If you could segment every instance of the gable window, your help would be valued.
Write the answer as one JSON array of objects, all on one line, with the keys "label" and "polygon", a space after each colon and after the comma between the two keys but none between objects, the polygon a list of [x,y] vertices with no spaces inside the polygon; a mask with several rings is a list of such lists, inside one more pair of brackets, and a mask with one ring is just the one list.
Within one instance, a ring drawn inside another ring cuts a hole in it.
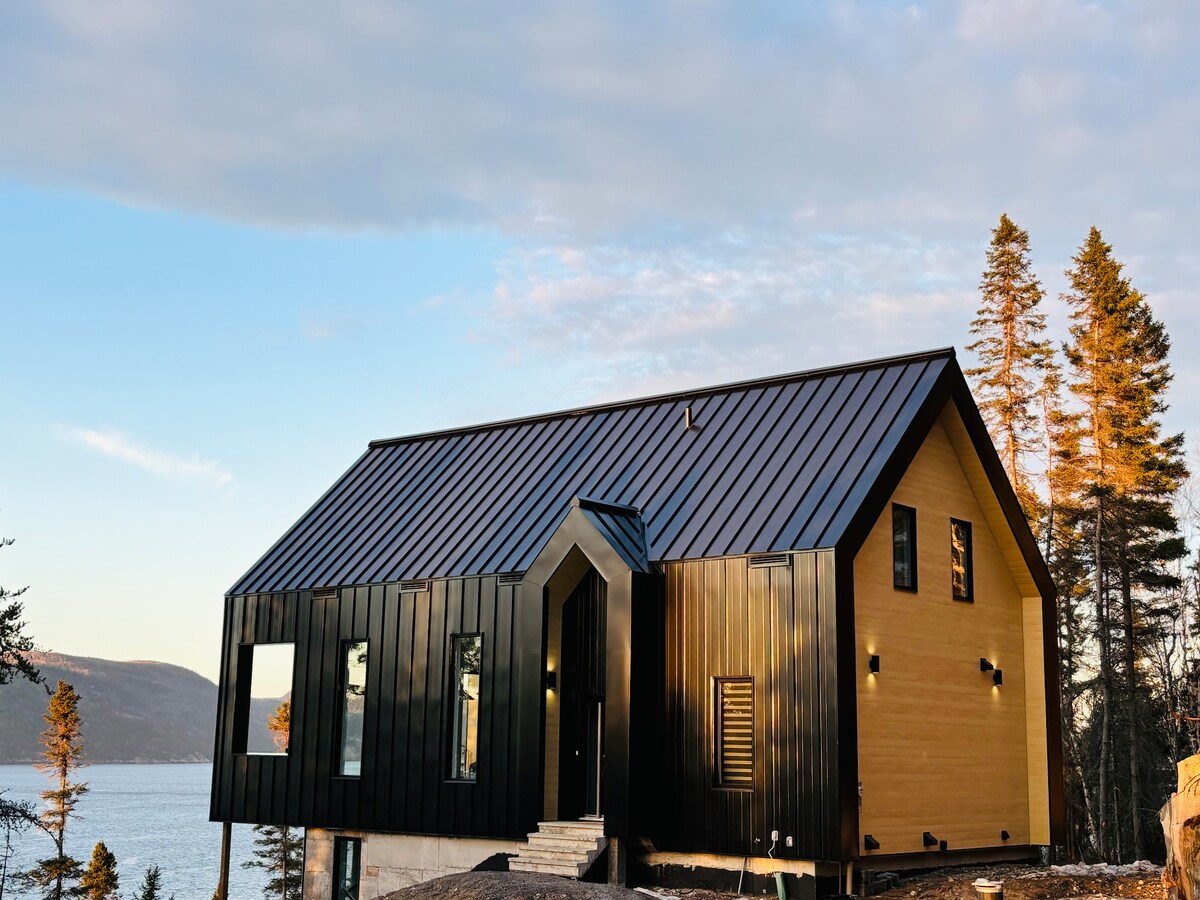
[{"label": "gable window", "polygon": [[951,553],[952,575],[952,596],[956,600],[969,602],[973,601],[972,542],[971,533],[971,523],[951,518]]},{"label": "gable window", "polygon": [[892,504],[893,562],[894,588],[915,591],[917,587],[916,524],[916,509],[898,504]]},{"label": "gable window", "polygon": [[454,693],[452,715],[451,756],[452,762],[451,779],[475,782],[477,775],[477,755],[480,697],[482,636],[478,634],[452,635],[451,641],[452,657],[452,674],[451,689]]},{"label": "gable window", "polygon": [[270,710],[274,712],[281,696],[290,692],[292,688],[295,653],[295,643],[242,644],[238,647],[237,664],[237,682],[233,728],[234,753],[260,755],[286,755],[289,735],[285,733],[269,733],[260,728],[250,729],[251,711],[255,700],[270,700]]},{"label": "gable window", "polygon": [[334,877],[334,900],[359,900],[359,880],[361,849],[361,840],[357,838],[336,837],[334,851],[335,872]]},{"label": "gable window", "polygon": [[368,641],[342,641],[342,701],[340,739],[340,756],[339,775],[356,777],[361,775],[368,658]]},{"label": "gable window", "polygon": [[715,681],[716,787],[752,789],[754,778],[754,716],[753,679],[749,677],[719,678]]}]

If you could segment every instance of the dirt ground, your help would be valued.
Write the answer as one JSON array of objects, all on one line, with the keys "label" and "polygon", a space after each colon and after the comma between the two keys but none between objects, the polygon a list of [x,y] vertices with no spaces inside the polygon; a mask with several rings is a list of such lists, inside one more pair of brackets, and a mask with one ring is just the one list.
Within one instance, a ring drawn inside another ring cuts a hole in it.
[{"label": "dirt ground", "polygon": [[[874,900],[978,900],[972,883],[979,878],[1003,882],[1004,900],[1061,900],[1065,898],[1087,898],[1091,900],[1162,900],[1161,868],[1144,864],[1120,867],[1086,866],[1049,867],[1009,864],[987,866],[940,869],[918,875],[906,875],[894,888],[876,895]],[[522,873],[480,872],[448,876],[390,893],[380,900],[651,900],[647,895],[618,887]],[[692,890],[658,888],[660,893],[686,900],[728,900],[736,896],[702,889]]]}]

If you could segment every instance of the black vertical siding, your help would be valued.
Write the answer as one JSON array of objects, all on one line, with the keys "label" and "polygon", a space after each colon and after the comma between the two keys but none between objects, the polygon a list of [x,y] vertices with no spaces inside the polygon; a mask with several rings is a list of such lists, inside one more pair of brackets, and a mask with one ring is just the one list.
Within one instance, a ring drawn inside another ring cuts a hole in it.
[{"label": "black vertical siding", "polygon": [[[433,582],[429,591],[407,592],[393,584],[341,589],[327,598],[306,591],[227,598],[211,811],[213,820],[436,834],[518,837],[530,828],[508,800],[521,792],[515,747],[518,725],[513,673],[519,647],[514,630],[515,585],[498,585],[495,576]],[[256,756],[232,752],[240,644],[295,642],[291,751],[287,756]],[[477,632],[483,634],[482,685],[478,780],[474,783],[451,782],[445,698],[449,676],[449,636]],[[368,683],[365,710],[361,777],[338,777],[341,647],[343,640],[369,641]]]},{"label": "black vertical siding", "polygon": [[[792,553],[786,566],[752,567],[745,557],[663,564],[666,574],[657,751],[640,761],[655,771],[655,803],[643,805],[644,822],[657,848],[666,851],[766,855],[772,829],[795,839],[791,849],[781,840],[774,853],[778,858],[838,859],[836,700],[836,652],[827,646],[835,636],[832,552]],[[714,680],[717,676],[754,677],[755,766],[753,790],[724,789],[715,787]]]}]

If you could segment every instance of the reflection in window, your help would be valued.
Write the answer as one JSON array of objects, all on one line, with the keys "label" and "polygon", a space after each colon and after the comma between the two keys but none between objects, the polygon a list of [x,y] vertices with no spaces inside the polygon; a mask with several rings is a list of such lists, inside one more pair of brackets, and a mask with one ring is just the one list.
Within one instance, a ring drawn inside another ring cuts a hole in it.
[{"label": "reflection in window", "polygon": [[241,644],[238,649],[235,719],[233,728],[234,752],[267,755],[282,755],[287,753],[288,735],[290,728],[290,716],[280,729],[272,728],[268,719],[268,731],[259,726],[250,727],[251,711],[257,701],[269,701],[268,707],[278,714],[282,696],[291,696],[295,651],[295,643]]},{"label": "reflection in window", "polygon": [[341,732],[341,757],[339,774],[346,776],[359,776],[361,771],[364,712],[367,675],[368,643],[364,641],[348,641],[342,643],[344,664],[342,673],[343,697]]},{"label": "reflection in window", "polygon": [[335,862],[335,887],[334,896],[335,900],[359,900],[359,880],[361,839],[336,837],[334,850]]},{"label": "reflection in window", "polygon": [[453,635],[452,640],[452,688],[454,692],[452,743],[452,779],[476,781],[482,636],[478,635]]},{"label": "reflection in window", "polygon": [[893,553],[894,587],[898,589],[917,590],[916,532],[916,509],[893,503]]},{"label": "reflection in window", "polygon": [[951,519],[951,540],[952,586],[954,600],[973,601],[972,549],[971,542],[971,524],[960,520]]}]

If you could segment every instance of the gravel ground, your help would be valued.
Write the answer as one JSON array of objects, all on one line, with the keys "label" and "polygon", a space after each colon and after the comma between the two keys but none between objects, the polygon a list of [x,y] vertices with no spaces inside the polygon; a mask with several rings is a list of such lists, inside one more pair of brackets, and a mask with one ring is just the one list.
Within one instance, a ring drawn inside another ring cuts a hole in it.
[{"label": "gravel ground", "polygon": [[623,888],[608,885],[574,881],[566,878],[509,872],[471,872],[462,874],[447,876],[399,890],[384,896],[381,900],[474,900],[650,900],[645,895]]},{"label": "gravel ground", "polygon": [[1161,900],[1164,896],[1160,867],[1143,864],[1141,868],[1067,867],[1062,868],[1021,865],[997,865],[936,870],[913,878],[905,878],[897,887],[875,896],[875,900],[978,900],[972,882],[978,878],[1002,881],[1005,900],[1061,900],[1065,898],[1130,898],[1134,900]]}]

